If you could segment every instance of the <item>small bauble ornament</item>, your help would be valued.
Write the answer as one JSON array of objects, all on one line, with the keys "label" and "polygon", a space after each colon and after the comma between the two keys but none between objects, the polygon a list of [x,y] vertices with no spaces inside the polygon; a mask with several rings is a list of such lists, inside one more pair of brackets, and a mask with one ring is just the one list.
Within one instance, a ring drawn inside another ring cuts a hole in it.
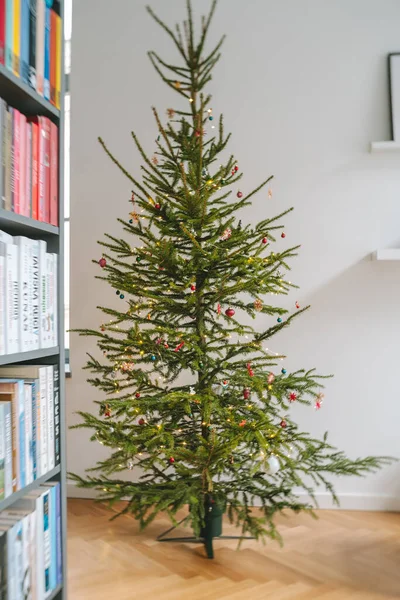
[{"label": "small bauble ornament", "polygon": [[235,310],[232,308],[228,308],[225,312],[226,316],[228,316],[230,318],[234,316],[235,314]]},{"label": "small bauble ornament", "polygon": [[261,300],[260,299],[256,299],[254,302],[254,307],[256,311],[260,312],[262,310],[263,306],[263,304]]},{"label": "small bauble ornament", "polygon": [[287,427],[287,423],[285,419],[284,419],[280,422],[280,426],[283,428],[286,428]]},{"label": "small bauble ornament", "polygon": [[145,425],[146,422],[144,418],[140,418],[138,422],[139,425],[141,426]]},{"label": "small bauble ornament", "polygon": [[286,236],[286,235],[283,231],[281,234],[281,238],[285,238]]},{"label": "small bauble ornament", "polygon": [[221,384],[224,389],[228,387],[229,383],[229,381],[227,380],[223,380]]},{"label": "small bauble ornament", "polygon": [[299,309],[300,307],[299,303],[296,301],[295,305],[296,309]]},{"label": "small bauble ornament", "polygon": [[119,297],[121,298],[119,299],[124,299],[125,295],[124,297],[124,294],[121,293]]},{"label": "small bauble ornament", "polygon": [[156,203],[155,205],[155,209],[159,210],[161,207],[160,203]]},{"label": "small bauble ornament", "polygon": [[273,383],[275,379],[275,375],[273,373],[269,373],[267,380],[268,384],[272,384]]},{"label": "small bauble ornament", "polygon": [[220,303],[218,303],[217,308],[217,314],[220,315],[221,313],[221,307]]},{"label": "small bauble ornament", "polygon": [[221,179],[220,182],[221,185],[225,185],[226,184],[226,180],[225,179]]},{"label": "small bauble ornament", "polygon": [[168,460],[169,463],[172,464],[176,461],[175,460],[174,457],[171,456]]},{"label": "small bauble ornament", "polygon": [[250,393],[251,393],[249,388],[245,388],[243,391],[243,396],[245,400],[248,400],[250,397]]},{"label": "small bauble ornament", "polygon": [[220,237],[221,240],[224,241],[228,240],[231,236],[232,235],[232,231],[231,228],[226,228],[223,232]]},{"label": "small bauble ornament", "polygon": [[281,323],[282,322],[282,318],[278,317],[277,320],[278,323]]},{"label": "small bauble ornament", "polygon": [[195,130],[195,135],[196,137],[200,137],[201,135],[201,131],[199,130]]},{"label": "small bauble ornament", "polygon": [[197,285],[193,284],[190,286],[191,291],[194,292],[196,291],[196,286]]},{"label": "small bauble ornament", "polygon": [[272,475],[277,473],[278,472],[280,468],[280,464],[278,459],[276,456],[272,455],[273,456],[270,456],[266,462],[266,469],[267,473]]},{"label": "small bauble ornament", "polygon": [[101,325],[100,329],[103,333],[105,330],[105,326],[103,325]]},{"label": "small bauble ornament", "polygon": [[268,242],[267,236],[266,238],[265,236],[262,240],[262,244],[267,244]]},{"label": "small bauble ornament", "polygon": [[237,194],[237,196],[239,199],[243,197],[243,193],[240,191],[238,191]]},{"label": "small bauble ornament", "polygon": [[213,120],[213,116],[211,114],[209,117],[210,122],[211,121]]},{"label": "small bauble ornament", "polygon": [[128,459],[127,463],[127,467],[129,470],[133,470],[134,466],[134,461],[132,459]]},{"label": "small bauble ornament", "polygon": [[141,395],[140,392],[136,392],[135,395],[135,396],[137,399],[140,398]]},{"label": "small bauble ornament", "polygon": [[234,170],[236,173],[239,169],[240,168],[236,165],[234,168]]},{"label": "small bauble ornament", "polygon": [[251,363],[247,363],[246,366],[248,373],[249,376],[252,377],[254,376],[254,372],[251,366]]},{"label": "small bauble ornament", "polygon": [[297,394],[295,392],[291,392],[288,397],[289,401],[292,402],[296,401],[297,397]]},{"label": "small bauble ornament", "polygon": [[119,295],[120,293],[120,291],[118,290],[116,290],[116,295]]},{"label": "small bauble ornament", "polygon": [[104,416],[108,418],[110,418],[112,416],[111,409],[108,407],[107,407],[104,412]]},{"label": "small bauble ornament", "polygon": [[141,260],[142,260],[140,256],[137,256],[136,258],[136,262],[141,262]]},{"label": "small bauble ornament", "polygon": [[243,419],[239,424],[240,427],[244,427],[245,426],[247,421]]},{"label": "small bauble ornament", "polygon": [[156,361],[156,356],[155,355],[151,355],[150,357],[151,361],[154,361],[152,362]]},{"label": "small bauble ornament", "polygon": [[104,268],[106,266],[107,262],[105,258],[103,256],[98,262],[101,268]]},{"label": "small bauble ornament", "polygon": [[284,368],[282,368],[281,371],[281,373],[285,375],[287,372],[288,371]]}]

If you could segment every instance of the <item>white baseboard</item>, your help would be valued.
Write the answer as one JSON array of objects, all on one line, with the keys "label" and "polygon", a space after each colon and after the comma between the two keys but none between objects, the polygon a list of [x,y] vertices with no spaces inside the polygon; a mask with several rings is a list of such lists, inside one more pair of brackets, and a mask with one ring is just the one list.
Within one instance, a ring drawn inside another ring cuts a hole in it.
[{"label": "white baseboard", "polygon": [[[367,494],[345,493],[340,495],[340,508],[333,504],[330,494],[325,492],[316,493],[316,498],[321,509],[357,510],[395,512],[400,512],[400,498],[395,497],[382,494]],[[67,484],[67,497],[72,498],[95,499],[98,495],[95,490],[89,489],[79,488],[73,484]],[[301,502],[310,502],[309,496],[304,493],[299,493],[298,497]]]}]

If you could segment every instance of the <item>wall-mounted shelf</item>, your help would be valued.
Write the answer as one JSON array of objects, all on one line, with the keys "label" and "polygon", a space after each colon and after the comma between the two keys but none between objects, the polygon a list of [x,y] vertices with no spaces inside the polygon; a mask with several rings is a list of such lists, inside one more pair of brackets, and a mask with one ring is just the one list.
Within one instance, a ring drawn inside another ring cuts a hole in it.
[{"label": "wall-mounted shelf", "polygon": [[391,141],[383,141],[381,142],[371,142],[371,146],[370,149],[371,153],[383,152],[394,153],[400,153],[400,144],[399,142]]},{"label": "wall-mounted shelf", "polygon": [[400,249],[396,248],[392,249],[388,248],[390,249],[378,249],[372,256],[373,260],[384,261],[400,261]]}]

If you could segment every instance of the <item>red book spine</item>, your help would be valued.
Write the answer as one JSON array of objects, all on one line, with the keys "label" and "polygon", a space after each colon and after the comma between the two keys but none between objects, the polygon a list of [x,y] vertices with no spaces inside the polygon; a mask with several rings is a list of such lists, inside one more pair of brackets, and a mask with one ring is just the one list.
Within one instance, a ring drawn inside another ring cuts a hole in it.
[{"label": "red book spine", "polygon": [[32,218],[38,220],[38,154],[39,150],[38,143],[38,132],[39,128],[37,122],[32,122],[32,163],[31,168],[32,170],[31,175],[32,179],[31,192],[31,196]]},{"label": "red book spine", "polygon": [[5,64],[5,43],[6,21],[6,0],[0,0],[0,64]]},{"label": "red book spine", "polygon": [[26,161],[25,166],[26,188],[25,192],[26,194],[26,209],[25,216],[30,217],[32,216],[32,208],[31,199],[32,193],[31,189],[32,181],[31,173],[32,169],[32,124],[28,122],[26,124]]},{"label": "red book spine", "polygon": [[20,119],[21,115],[18,110],[14,109],[13,130],[13,179],[14,183],[13,200],[13,211],[18,214],[20,214]]},{"label": "red book spine", "polygon": [[57,56],[57,16],[54,10],[50,10],[50,100],[53,105],[56,105],[56,78]]},{"label": "red book spine", "polygon": [[58,128],[54,123],[50,122],[50,223],[55,226],[58,226]]},{"label": "red book spine", "polygon": [[19,182],[19,214],[26,215],[26,118],[24,114],[20,114],[19,118],[20,120],[20,158],[19,165],[20,169]]},{"label": "red book spine", "polygon": [[44,165],[44,195],[43,218],[43,222],[50,223],[50,122],[48,118],[42,116],[43,126],[44,150],[44,155],[43,159]]}]

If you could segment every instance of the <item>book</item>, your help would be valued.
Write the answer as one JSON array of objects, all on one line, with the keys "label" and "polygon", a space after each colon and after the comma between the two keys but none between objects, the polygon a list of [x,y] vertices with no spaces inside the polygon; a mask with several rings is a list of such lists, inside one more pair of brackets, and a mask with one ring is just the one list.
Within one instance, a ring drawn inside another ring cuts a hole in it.
[{"label": "book", "polygon": [[28,217],[32,217],[32,123],[27,122],[26,125],[26,177],[25,175],[26,183],[26,202],[24,215]]},{"label": "book", "polygon": [[[50,100],[53,105],[56,105],[56,75],[57,45],[57,22],[55,10],[51,9],[50,12]],[[0,1],[1,6],[1,0]],[[1,22],[0,25],[1,28]],[[0,33],[1,36],[1,30]],[[1,44],[1,38],[0,41]]]},{"label": "book", "polygon": [[46,379],[47,401],[47,420],[48,442],[48,471],[54,469],[55,465],[55,449],[54,426],[54,375],[53,366],[48,366],[46,369],[46,373],[47,381]]},{"label": "book", "polygon": [[5,380],[0,380],[0,402],[4,401],[11,402],[11,415],[12,433],[11,437],[12,441],[12,491],[14,492],[19,489],[19,475],[20,453],[19,432],[20,434],[19,419],[19,406],[18,387],[15,382],[9,383]]},{"label": "book", "polygon": [[31,246],[31,283],[32,313],[31,344],[31,350],[39,349],[40,345],[39,333],[40,327],[40,280],[39,265],[40,245],[38,240],[30,240]]},{"label": "book", "polygon": [[20,138],[19,161],[19,211],[18,209],[19,214],[24,215],[26,210],[26,142],[26,117],[20,112],[19,118]]},{"label": "book", "polygon": [[19,600],[31,600],[31,576],[30,553],[30,541],[31,513],[29,509],[14,506],[1,513],[1,523],[3,526],[12,525],[16,526],[14,542],[15,544],[14,553],[14,564],[16,583],[16,598]]},{"label": "book", "polygon": [[54,452],[55,458],[55,466],[58,466],[60,463],[60,442],[61,444],[60,435],[60,386],[59,371],[59,367],[56,363],[53,367],[54,375],[54,380],[53,384],[54,388],[54,442],[55,448]]},{"label": "book", "polygon": [[49,223],[55,226],[58,226],[58,152],[58,128],[54,123],[50,122],[50,206]]},{"label": "book", "polygon": [[5,65],[5,48],[6,26],[6,0],[0,0],[0,64]]},{"label": "book", "polygon": [[50,346],[56,346],[58,342],[58,333],[57,329],[58,325],[57,312],[57,301],[58,293],[57,287],[58,259],[58,255],[54,254],[50,254],[49,258],[50,258],[49,268],[50,270],[50,290],[49,288],[50,296],[49,300],[50,308],[50,324],[51,328],[50,337],[51,337]]},{"label": "book", "polygon": [[25,404],[24,408],[25,412],[25,474],[26,472],[25,481],[25,485],[28,485],[33,482],[33,453],[32,430],[32,385],[24,380],[24,396]]},{"label": "book", "polygon": [[24,82],[28,83],[29,79],[29,45],[30,23],[30,10],[29,6],[30,0],[21,0],[21,19],[20,42],[20,70],[21,78]]},{"label": "book", "polygon": [[62,532],[61,509],[61,486],[58,484],[56,487],[56,523],[57,533],[56,544],[57,542],[56,554],[57,574],[56,585],[60,585],[63,581],[63,572],[62,549]]},{"label": "book", "polygon": [[[7,125],[6,122],[7,106],[4,100],[0,99],[0,207],[5,209],[5,179],[6,157],[6,129]],[[2,0],[0,0],[0,12],[1,10],[1,4]],[[0,23],[0,30],[1,28],[1,21]],[[0,22],[1,20],[1,14],[0,16]],[[1,36],[1,30],[0,33]],[[1,44],[1,38],[0,41]]]},{"label": "book", "polygon": [[48,222],[49,220],[49,210],[50,200],[49,193],[50,171],[50,162],[49,158],[50,148],[50,128],[49,121],[46,117],[30,117],[28,121],[35,123],[38,127],[37,161],[38,169],[38,198],[37,202],[38,206],[38,212],[37,219],[41,221]]},{"label": "book", "polygon": [[50,20],[51,22],[50,10],[46,2],[45,9],[45,22],[44,55],[44,97],[46,100],[50,100]]},{"label": "book", "polygon": [[[12,488],[14,492],[25,487],[26,483],[25,441],[25,403],[24,384],[23,380],[2,378],[0,380],[0,394],[7,394],[7,400],[11,393],[12,411],[12,427],[13,449],[13,456],[15,450],[16,489]],[[15,448],[14,445],[14,437],[15,439]]]},{"label": "book", "polygon": [[55,85],[56,89],[55,94],[55,104],[56,108],[60,109],[61,105],[61,77],[62,55],[62,38],[63,34],[61,17],[56,13],[56,74]]},{"label": "book", "polygon": [[41,487],[47,491],[49,500],[48,505],[49,525],[48,523],[49,541],[49,558],[48,581],[48,592],[56,588],[57,580],[57,493],[56,488],[60,485],[56,482],[51,482],[42,485]]},{"label": "book", "polygon": [[13,109],[12,113],[13,117],[12,146],[12,210],[19,214],[20,210],[20,199],[19,195],[20,189],[20,118],[21,114],[17,109]]},{"label": "book", "polygon": [[5,281],[6,259],[6,253],[7,247],[4,242],[0,241],[0,355],[6,354],[6,343],[5,326],[6,322],[5,305]]},{"label": "book", "polygon": [[45,599],[51,591],[50,580],[51,556],[51,544],[50,521],[50,490],[43,488],[44,492],[42,497],[43,501],[43,539],[44,561],[44,583]]},{"label": "book", "polygon": [[5,470],[6,448],[6,435],[5,412],[5,403],[0,403],[0,501],[5,498]]},{"label": "book", "polygon": [[0,404],[3,410],[4,435],[5,451],[4,478],[4,497],[6,498],[10,496],[13,492],[12,453],[12,421],[11,423],[12,415],[12,395],[2,394],[0,396]]},{"label": "book", "polygon": [[31,215],[33,219],[38,219],[38,164],[39,146],[38,133],[39,127],[36,122],[31,122],[32,130],[32,167],[31,172],[32,176],[31,195]]},{"label": "book", "polygon": [[37,86],[36,77],[36,34],[37,36],[36,27],[36,0],[30,0],[29,3],[29,84],[35,91]]},{"label": "book", "polygon": [[47,265],[47,245],[45,241],[39,239],[39,271],[40,293],[40,327],[39,334],[40,348],[46,348],[51,346],[50,339],[50,324],[48,310],[48,288]]},{"label": "book", "polygon": [[32,463],[33,471],[32,469],[33,480],[36,480],[38,476],[38,462],[37,458],[38,454],[37,448],[39,431],[38,426],[38,420],[40,417],[40,413],[38,407],[40,408],[40,396],[39,379],[31,379],[32,393]]},{"label": "book", "polygon": [[36,3],[36,90],[42,97],[44,90],[44,57],[45,31],[45,0],[37,0]]},{"label": "book", "polygon": [[50,121],[47,117],[42,117],[43,123],[44,150],[43,156],[44,172],[44,201],[43,220],[44,222],[49,223],[50,219]]},{"label": "book", "polygon": [[21,7],[21,0],[13,0],[13,64],[13,71],[16,76],[20,76],[20,29]]},{"label": "book", "polygon": [[0,531],[0,600],[9,600],[10,597],[8,591],[8,581],[7,558],[7,531]]},{"label": "book", "polygon": [[19,296],[19,352],[25,352],[30,350],[30,336],[32,315],[31,310],[30,281],[30,266],[31,244],[29,239],[23,236],[15,236],[14,243],[18,248],[18,274]]},{"label": "book", "polygon": [[5,312],[6,318],[5,322],[6,344],[6,350],[7,354],[13,354],[19,352],[19,331],[20,311],[19,292],[18,269],[18,248],[12,241],[7,243],[6,248],[6,256],[5,273],[6,277],[5,300]]},{"label": "book", "polygon": [[11,72],[13,69],[13,0],[6,0],[6,23],[5,46],[5,65]]},{"label": "book", "polygon": [[12,113],[8,107],[6,114],[5,148],[5,169],[4,186],[5,194],[3,206],[6,210],[11,210],[11,181],[12,177],[11,173],[12,169],[12,155],[11,157],[12,149]]}]

